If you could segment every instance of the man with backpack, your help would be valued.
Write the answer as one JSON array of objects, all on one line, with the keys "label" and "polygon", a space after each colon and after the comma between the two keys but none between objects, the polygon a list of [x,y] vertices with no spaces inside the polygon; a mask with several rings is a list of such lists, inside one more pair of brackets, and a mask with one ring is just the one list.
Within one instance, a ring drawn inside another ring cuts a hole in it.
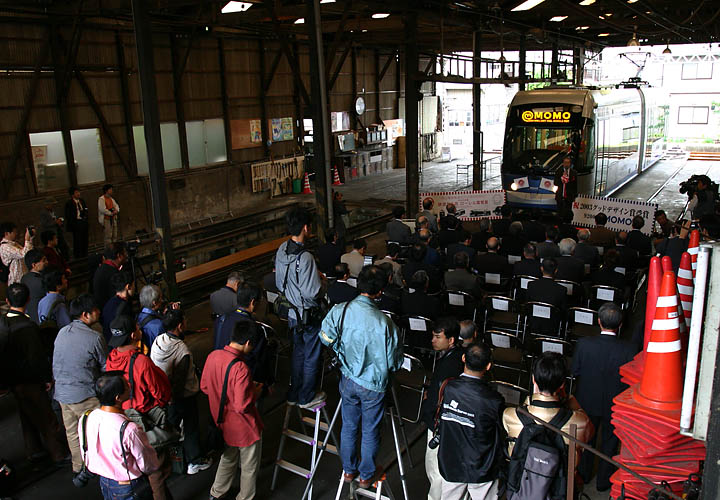
[{"label": "man with backpack", "polygon": [[5,347],[1,357],[3,381],[12,391],[17,402],[22,430],[28,457],[33,461],[47,452],[57,465],[67,464],[68,447],[63,432],[52,409],[48,392],[52,386],[52,370],[48,357],[47,347],[41,336],[39,326],[31,321],[25,311],[30,296],[28,288],[24,284],[14,283],[8,288],[6,301],[10,307],[8,314],[0,317],[0,337],[6,337]]},{"label": "man with backpack", "polygon": [[64,271],[56,269],[48,272],[44,275],[43,281],[48,293],[40,301],[38,305],[38,315],[41,328],[54,329],[56,334],[58,330],[66,326],[71,322],[64,294],[68,286],[68,281]]},{"label": "man with backpack", "polygon": [[483,344],[471,344],[463,354],[464,371],[458,378],[448,379],[441,387],[435,419],[436,425],[436,437],[427,446],[438,446],[438,464],[442,480],[442,500],[462,500],[468,492],[472,500],[493,500],[498,497],[499,481],[505,465],[504,460],[505,433],[502,427],[503,398],[496,390],[490,387],[484,378],[492,364],[490,349]]},{"label": "man with backpack", "polygon": [[[509,450],[511,456],[507,480],[507,500],[534,498],[565,498],[568,476],[567,465],[568,441],[559,435],[537,424],[530,418],[520,413],[517,408],[507,408],[503,416],[503,424],[510,439]],[[588,441],[593,432],[590,420],[573,396],[567,397],[565,393],[565,382],[569,373],[564,357],[558,353],[546,352],[535,361],[532,375],[534,391],[524,409],[534,416],[567,433],[573,424],[577,426],[577,439],[584,442]]]},{"label": "man with backpack", "polygon": [[322,391],[316,392],[316,386],[321,363],[321,344],[318,334],[324,314],[320,306],[322,298],[325,294],[324,276],[318,270],[313,256],[305,247],[311,236],[312,217],[306,209],[298,207],[290,210],[285,217],[290,238],[278,248],[275,258],[275,280],[280,296],[275,303],[279,315],[287,317],[289,327],[293,333],[293,348],[290,390],[287,396],[288,404],[298,404],[302,408],[308,408],[325,400],[326,396]]},{"label": "man with backpack", "polygon": [[163,299],[163,293],[159,286],[151,284],[143,287],[140,292],[139,299],[142,309],[136,318],[142,332],[142,341],[145,346],[150,349],[156,337],[164,332],[162,322],[162,318],[168,309],[179,309],[181,303],[177,302],[166,304]]},{"label": "man with backpack", "polygon": [[256,404],[257,399],[262,391],[262,385],[252,381],[252,377],[245,359],[261,336],[260,328],[253,322],[237,322],[231,342],[222,349],[211,351],[205,363],[200,385],[201,390],[208,395],[210,411],[213,419],[222,433],[225,445],[210,493],[210,500],[222,498],[231,489],[238,466],[241,470],[240,489],[236,500],[251,500],[255,497],[257,476],[259,471],[262,442],[263,425]]}]

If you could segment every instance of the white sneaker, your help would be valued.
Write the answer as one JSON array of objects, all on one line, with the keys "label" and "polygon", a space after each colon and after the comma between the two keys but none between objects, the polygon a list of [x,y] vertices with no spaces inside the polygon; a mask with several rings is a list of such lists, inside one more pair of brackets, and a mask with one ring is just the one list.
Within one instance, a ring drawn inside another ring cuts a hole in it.
[{"label": "white sneaker", "polygon": [[203,458],[192,464],[188,464],[187,471],[187,475],[193,475],[199,472],[206,470],[212,466],[212,459],[207,458]]}]

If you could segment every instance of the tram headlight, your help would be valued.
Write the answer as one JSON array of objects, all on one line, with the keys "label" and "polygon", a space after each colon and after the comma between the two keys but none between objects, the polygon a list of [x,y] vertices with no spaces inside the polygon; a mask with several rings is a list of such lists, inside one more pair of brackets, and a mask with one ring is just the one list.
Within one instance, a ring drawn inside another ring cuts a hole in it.
[{"label": "tram headlight", "polygon": [[555,194],[558,190],[558,186],[556,185],[554,185],[552,189],[552,190]]},{"label": "tram headlight", "polygon": [[518,187],[516,183],[514,182],[513,182],[510,187],[512,191],[517,191]]}]

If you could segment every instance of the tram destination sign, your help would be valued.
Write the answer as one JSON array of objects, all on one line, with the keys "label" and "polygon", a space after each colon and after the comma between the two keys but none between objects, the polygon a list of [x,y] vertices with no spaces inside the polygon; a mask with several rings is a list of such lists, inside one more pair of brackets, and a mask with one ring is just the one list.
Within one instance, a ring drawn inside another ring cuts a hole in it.
[{"label": "tram destination sign", "polygon": [[600,213],[604,213],[608,219],[606,228],[616,231],[632,231],[632,219],[639,214],[644,220],[644,225],[640,230],[643,234],[650,235],[654,225],[655,213],[658,208],[658,204],[637,201],[612,198],[605,198],[589,196],[578,196],[573,203],[573,224],[585,227],[595,227],[594,217]]},{"label": "tram destination sign", "polygon": [[451,203],[455,205],[457,217],[462,220],[479,220],[483,218],[500,218],[499,209],[505,203],[505,190],[485,190],[480,191],[438,192],[420,193],[420,205],[419,210],[423,211],[422,202],[426,199],[431,198],[434,205],[431,211],[438,218],[441,212],[447,214],[447,205]]}]

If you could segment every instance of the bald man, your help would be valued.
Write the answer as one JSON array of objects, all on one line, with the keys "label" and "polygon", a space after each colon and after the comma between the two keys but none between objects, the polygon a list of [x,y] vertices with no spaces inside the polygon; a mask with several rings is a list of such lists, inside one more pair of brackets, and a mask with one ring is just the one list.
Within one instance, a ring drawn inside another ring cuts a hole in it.
[{"label": "bald man", "polygon": [[499,274],[503,277],[512,277],[512,269],[508,262],[507,257],[498,253],[500,246],[500,240],[496,237],[490,237],[487,242],[487,252],[477,254],[473,262],[473,266],[478,272],[481,277],[485,277],[485,273]]}]

